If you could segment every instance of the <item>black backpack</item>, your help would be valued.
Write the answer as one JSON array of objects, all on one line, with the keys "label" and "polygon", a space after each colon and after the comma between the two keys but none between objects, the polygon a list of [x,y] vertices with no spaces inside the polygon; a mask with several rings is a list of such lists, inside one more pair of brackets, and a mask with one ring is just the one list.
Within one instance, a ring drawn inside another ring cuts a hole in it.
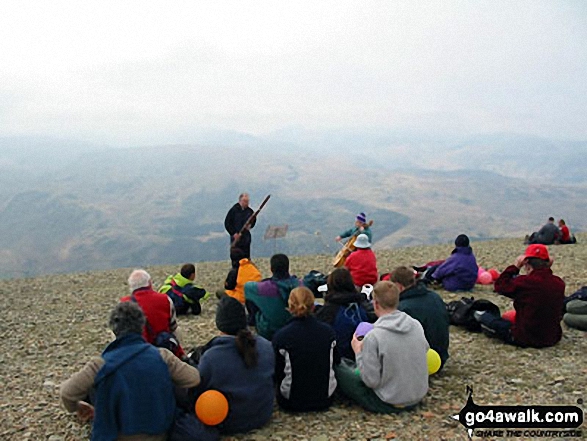
[{"label": "black backpack", "polygon": [[481,299],[475,300],[472,296],[471,298],[463,297],[460,300],[449,302],[446,306],[449,318],[451,324],[464,327],[468,330],[474,332],[481,332],[481,326],[474,316],[474,312],[479,311],[487,311],[498,316],[502,316],[498,306],[489,300]]},{"label": "black backpack", "polygon": [[323,297],[323,293],[317,290],[319,287],[327,283],[327,276],[320,272],[315,270],[311,270],[303,279],[303,284],[312,291],[315,297],[319,298]]}]

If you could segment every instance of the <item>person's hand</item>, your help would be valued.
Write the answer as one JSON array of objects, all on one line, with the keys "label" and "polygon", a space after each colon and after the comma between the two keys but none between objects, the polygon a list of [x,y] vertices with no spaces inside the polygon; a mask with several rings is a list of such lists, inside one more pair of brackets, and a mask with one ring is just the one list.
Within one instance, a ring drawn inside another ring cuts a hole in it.
[{"label": "person's hand", "polygon": [[358,339],[356,334],[353,334],[353,338],[351,341],[351,346],[355,354],[359,354],[362,350],[363,345],[363,341]]},{"label": "person's hand", "polygon": [[342,240],[341,236],[338,236],[334,239],[338,242],[340,242]]},{"label": "person's hand", "polygon": [[362,225],[360,228],[359,226],[359,231],[364,232],[365,229]]},{"label": "person's hand", "polygon": [[526,256],[522,255],[521,255],[517,257],[515,262],[514,265],[519,269],[521,269],[524,265],[526,262]]},{"label": "person's hand", "polygon": [[241,236],[240,233],[235,233],[233,236],[234,241],[237,241],[240,237]]},{"label": "person's hand", "polygon": [[94,418],[94,407],[90,404],[84,401],[79,401],[77,406],[77,410],[76,412],[78,417],[82,422],[86,422]]}]

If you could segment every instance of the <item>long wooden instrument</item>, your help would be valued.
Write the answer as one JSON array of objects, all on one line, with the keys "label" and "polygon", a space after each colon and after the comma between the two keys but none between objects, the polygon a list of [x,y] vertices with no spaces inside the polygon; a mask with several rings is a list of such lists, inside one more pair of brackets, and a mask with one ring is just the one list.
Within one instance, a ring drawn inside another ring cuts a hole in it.
[{"label": "long wooden instrument", "polygon": [[244,231],[247,230],[253,221],[255,219],[271,197],[269,193],[265,198],[259,208],[248,218],[246,222],[241,229],[238,234],[238,238],[234,240],[233,239],[232,246],[233,246],[237,243],[241,236]]},{"label": "long wooden instrument", "polygon": [[[354,245],[355,241],[359,234],[364,233],[358,229],[356,233],[352,235],[335,257],[333,261],[333,266],[337,268],[343,266],[345,262],[347,257],[356,249]],[[373,220],[370,220],[366,225],[370,228],[373,224]]]}]

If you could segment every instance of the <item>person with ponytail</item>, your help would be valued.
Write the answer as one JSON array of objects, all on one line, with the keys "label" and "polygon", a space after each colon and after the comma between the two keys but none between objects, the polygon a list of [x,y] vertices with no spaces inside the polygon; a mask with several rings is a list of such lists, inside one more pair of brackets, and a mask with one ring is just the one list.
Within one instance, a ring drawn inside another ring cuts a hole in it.
[{"label": "person with ponytail", "polygon": [[274,335],[272,342],[276,356],[275,378],[277,386],[277,403],[286,410],[302,412],[324,410],[328,408],[332,401],[332,397],[337,385],[333,366],[340,361],[336,347],[336,335],[332,327],[319,321],[311,315],[314,307],[314,295],[307,287],[298,287],[291,291],[288,302],[288,308],[293,318]]},{"label": "person with ponytail", "polygon": [[224,394],[229,403],[229,412],[225,421],[218,426],[221,434],[225,435],[245,432],[262,427],[269,421],[273,411],[274,393],[273,377],[275,366],[275,359],[271,343],[262,337],[253,335],[247,327],[245,308],[237,299],[224,295],[219,301],[216,314],[216,325],[221,335],[214,338],[207,344],[199,359],[198,368],[202,381],[197,390],[196,397],[207,390],[214,389]]}]

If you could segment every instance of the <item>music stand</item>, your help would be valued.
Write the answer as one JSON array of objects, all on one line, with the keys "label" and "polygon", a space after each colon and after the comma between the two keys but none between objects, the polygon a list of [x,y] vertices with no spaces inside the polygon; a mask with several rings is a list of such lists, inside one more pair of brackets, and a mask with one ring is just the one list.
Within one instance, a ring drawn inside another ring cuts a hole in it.
[{"label": "music stand", "polygon": [[275,253],[276,249],[276,240],[279,238],[283,238],[286,236],[288,229],[288,224],[279,226],[275,226],[269,225],[266,230],[264,236],[264,240],[268,240],[273,239],[274,246],[272,247],[274,248],[273,252]]}]

